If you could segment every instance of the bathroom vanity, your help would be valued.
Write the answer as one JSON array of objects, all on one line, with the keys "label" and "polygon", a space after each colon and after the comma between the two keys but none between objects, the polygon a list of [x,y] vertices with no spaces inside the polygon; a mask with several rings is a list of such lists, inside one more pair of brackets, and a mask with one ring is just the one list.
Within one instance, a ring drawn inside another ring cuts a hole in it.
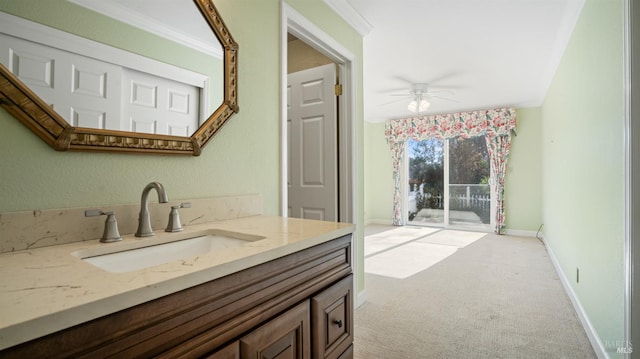
[{"label": "bathroom vanity", "polygon": [[280,358],[352,358],[353,323],[352,225],[327,222],[264,216],[254,216],[185,227],[183,236],[212,230],[232,236],[240,233],[250,239],[245,244],[141,269],[113,273],[95,266],[73,253],[119,251],[114,246],[140,246],[141,241],[162,241],[172,234],[158,233],[156,237],[141,239],[128,235],[119,243],[99,243],[95,240],[0,254],[0,275],[8,280],[0,286],[0,357],[15,358],[38,357],[56,358],[139,357]]},{"label": "bathroom vanity", "polygon": [[[353,326],[352,224],[262,216],[262,200],[253,196],[189,200],[190,210],[181,211],[182,222],[177,220],[177,203],[161,205],[168,200],[160,184],[152,183],[143,190],[142,205],[108,205],[97,207],[0,213],[0,358],[99,358],[198,357],[221,358],[352,358]],[[238,47],[212,0],[195,0],[174,4],[177,18],[194,20],[177,21],[177,28],[190,28],[198,21],[213,33],[202,43],[220,50],[220,56],[201,58],[183,46],[174,46],[135,31],[121,37],[122,26],[116,20],[94,15],[81,19],[87,10],[65,1],[43,3],[41,23],[24,20],[31,16],[12,16],[30,9],[11,1],[4,6],[0,32],[11,36],[12,47],[29,46],[30,55],[21,50],[8,53],[49,60],[31,68],[36,75],[50,74],[47,66],[58,58],[90,59],[92,66],[113,68],[114,77],[130,85],[110,89],[143,89],[130,74],[144,74],[144,85],[150,80],[182,84],[194,75],[189,87],[203,96],[200,103],[183,107],[170,116],[189,108],[201,110],[197,119],[148,128],[142,125],[146,117],[158,118],[157,114],[137,116],[141,126],[130,126],[132,117],[126,116],[125,124],[104,126],[93,113],[114,113],[106,118],[118,119],[125,100],[112,102],[107,109],[92,109],[77,123],[54,111],[46,96],[51,92],[49,84],[66,82],[43,77],[46,90],[40,94],[0,61],[0,106],[56,151],[200,155],[204,147],[238,109]],[[104,81],[90,80],[82,85],[98,85],[81,93],[103,93]],[[146,205],[150,189],[158,191],[160,204]],[[197,239],[186,247],[167,247],[171,243]],[[148,13],[158,6],[151,0],[141,8]],[[177,96],[171,106],[183,103],[177,95],[183,91],[164,91]],[[108,229],[103,232],[102,215],[107,215]],[[165,226],[180,233],[164,233]],[[142,47],[151,49],[147,60]]]}]

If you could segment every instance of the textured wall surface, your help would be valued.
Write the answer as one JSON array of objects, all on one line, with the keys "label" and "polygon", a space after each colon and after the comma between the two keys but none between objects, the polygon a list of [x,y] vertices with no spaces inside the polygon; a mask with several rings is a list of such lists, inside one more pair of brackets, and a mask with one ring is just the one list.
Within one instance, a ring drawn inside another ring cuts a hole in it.
[{"label": "textured wall surface", "polygon": [[[624,114],[623,69],[623,0],[587,0],[542,107],[542,154],[543,214],[545,241],[552,250],[605,349],[615,352],[619,341],[623,340],[624,316],[623,258],[624,250],[624,171],[623,134]],[[578,268],[580,275],[579,282],[575,279]]]}]

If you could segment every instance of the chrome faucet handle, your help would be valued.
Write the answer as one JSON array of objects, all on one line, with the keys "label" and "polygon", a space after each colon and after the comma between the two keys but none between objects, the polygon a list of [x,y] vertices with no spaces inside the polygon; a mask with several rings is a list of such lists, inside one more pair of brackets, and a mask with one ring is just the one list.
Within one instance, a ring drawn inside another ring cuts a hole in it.
[{"label": "chrome faucet handle", "polygon": [[100,210],[85,210],[85,217],[91,217],[105,215],[107,216],[103,233],[100,242],[104,243],[120,241],[122,238],[120,234],[119,234],[117,222],[114,212],[104,212]]},{"label": "chrome faucet handle", "polygon": [[178,232],[183,230],[180,220],[179,216],[178,209],[183,208],[191,208],[191,202],[185,202],[178,205],[171,207],[171,211],[169,216],[169,220],[165,232]]}]

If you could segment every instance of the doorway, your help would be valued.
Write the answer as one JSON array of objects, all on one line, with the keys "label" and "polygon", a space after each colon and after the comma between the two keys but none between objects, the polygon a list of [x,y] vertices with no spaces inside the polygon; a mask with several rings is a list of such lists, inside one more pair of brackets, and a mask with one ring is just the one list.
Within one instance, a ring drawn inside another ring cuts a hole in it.
[{"label": "doorway", "polygon": [[471,138],[433,139],[419,141],[411,140],[407,142],[406,187],[407,219],[406,223],[412,225],[431,226],[484,231],[490,231],[495,220],[492,209],[494,197],[490,185],[491,175],[489,157],[484,136]]},{"label": "doorway", "polygon": [[288,41],[289,33],[301,40],[331,60],[337,67],[337,75],[342,84],[342,95],[338,99],[337,147],[338,169],[337,181],[338,185],[338,222],[355,223],[352,252],[352,262],[354,266],[354,289],[356,305],[364,303],[364,291],[358,290],[360,280],[363,270],[360,230],[358,223],[358,194],[356,187],[358,182],[356,158],[357,154],[356,97],[356,73],[357,59],[355,55],[284,2],[281,2],[281,155],[281,195],[280,212],[283,217],[288,217],[288,185],[287,181],[289,168],[288,149],[287,105]]},{"label": "doorway", "polygon": [[[289,40],[292,36],[300,40],[330,60],[336,67],[336,76],[340,79],[342,95],[337,98],[337,189],[338,211],[337,222],[356,223],[357,216],[356,165],[355,160],[356,152],[356,139],[355,74],[356,56],[288,5],[282,1],[282,26],[281,33],[282,55],[281,116],[281,215],[285,217],[289,215],[288,202],[289,151],[288,140],[289,136],[287,112],[287,89],[288,57]],[[357,246],[358,240],[354,240],[354,253],[357,253]]]}]

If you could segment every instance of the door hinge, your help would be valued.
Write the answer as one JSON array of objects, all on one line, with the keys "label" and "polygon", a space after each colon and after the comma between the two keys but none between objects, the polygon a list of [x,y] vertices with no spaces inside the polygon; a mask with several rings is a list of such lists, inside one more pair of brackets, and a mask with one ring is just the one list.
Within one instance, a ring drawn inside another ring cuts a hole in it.
[{"label": "door hinge", "polygon": [[342,85],[340,84],[336,84],[334,87],[334,92],[336,96],[341,96],[342,94]]}]

